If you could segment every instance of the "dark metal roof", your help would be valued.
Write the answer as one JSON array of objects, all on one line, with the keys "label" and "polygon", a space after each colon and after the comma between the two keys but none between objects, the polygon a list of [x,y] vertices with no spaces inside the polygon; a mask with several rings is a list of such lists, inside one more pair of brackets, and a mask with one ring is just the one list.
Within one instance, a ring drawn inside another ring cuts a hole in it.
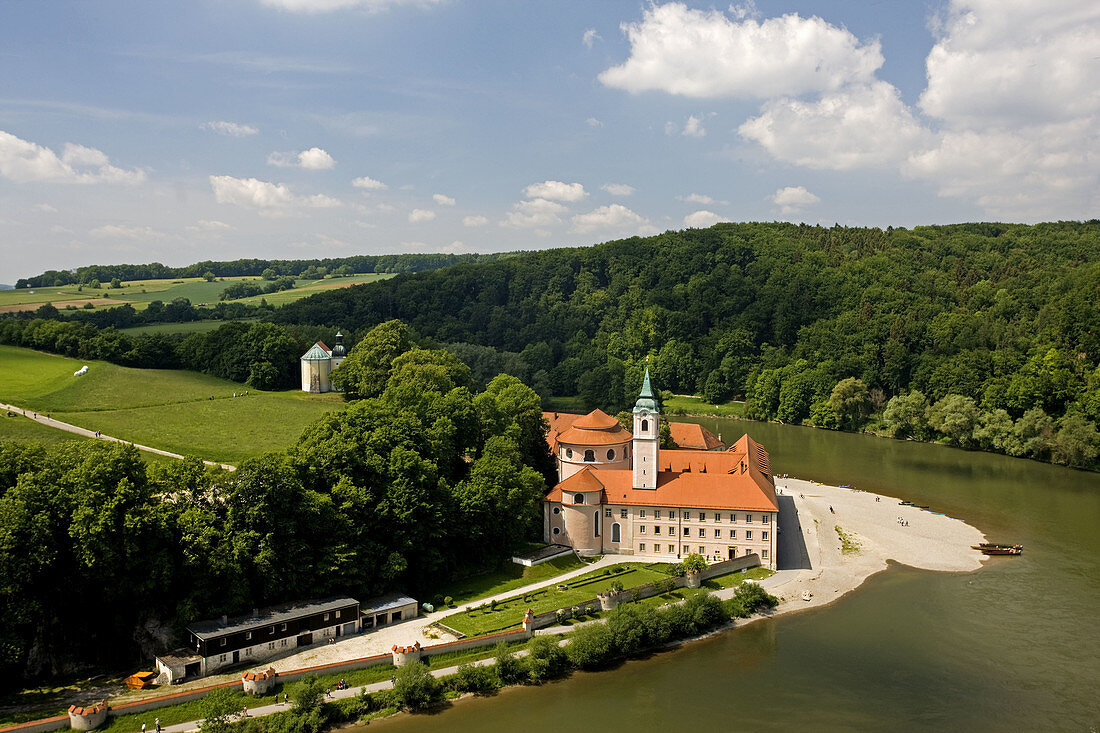
[{"label": "dark metal roof", "polygon": [[361,614],[375,614],[403,607],[410,604],[416,605],[417,601],[409,596],[395,592],[367,600],[361,604],[360,609]]},{"label": "dark metal roof", "polygon": [[210,620],[193,623],[186,628],[198,638],[205,640],[234,633],[256,629],[261,627],[344,608],[359,603],[356,599],[348,597],[335,597],[312,601],[303,601],[260,609],[257,613],[230,618],[224,623],[220,620]]}]

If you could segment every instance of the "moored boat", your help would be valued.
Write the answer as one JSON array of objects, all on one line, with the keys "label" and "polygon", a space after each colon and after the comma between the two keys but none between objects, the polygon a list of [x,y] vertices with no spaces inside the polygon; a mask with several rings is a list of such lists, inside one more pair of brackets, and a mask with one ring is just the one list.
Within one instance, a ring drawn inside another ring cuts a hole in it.
[{"label": "moored boat", "polygon": [[983,543],[971,547],[987,555],[1021,555],[1023,549],[1022,545],[1017,544],[1013,545],[993,543]]}]

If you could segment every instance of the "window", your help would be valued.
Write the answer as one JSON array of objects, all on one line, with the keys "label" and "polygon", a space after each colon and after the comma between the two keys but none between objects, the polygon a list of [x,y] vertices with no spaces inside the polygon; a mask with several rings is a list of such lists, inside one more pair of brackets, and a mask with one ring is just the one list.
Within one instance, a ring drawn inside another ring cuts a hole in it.
[{"label": "window", "polygon": [[335,618],[339,619],[341,616],[341,612],[342,611],[338,610],[335,613]]},{"label": "window", "polygon": [[765,514],[761,516],[761,522],[767,524],[765,523],[769,523],[770,515],[766,514]]},{"label": "window", "polygon": [[605,508],[605,517],[610,518],[612,517],[612,512],[611,508],[607,507],[609,508]]},{"label": "window", "polygon": [[288,643],[288,640],[284,639],[280,641],[280,646],[282,647],[286,647]]},{"label": "window", "polygon": [[714,532],[714,536],[717,540],[721,537],[721,529],[715,529]]},{"label": "window", "polygon": [[219,660],[221,662],[225,662],[226,660],[226,656],[225,654],[221,654]]},{"label": "window", "polygon": [[765,548],[762,552],[762,557],[765,559],[769,558],[768,557],[768,550],[766,549]]},{"label": "window", "polygon": [[645,534],[646,532],[646,525],[639,525],[639,533],[641,534]]},{"label": "window", "polygon": [[699,513],[699,521],[706,521],[706,513],[701,511]]},{"label": "window", "polygon": [[661,551],[661,545],[656,543],[654,545],[654,553],[660,553]]},{"label": "window", "polygon": [[286,623],[282,623],[284,624],[281,624],[281,631],[286,631],[287,629],[288,628]]},{"label": "window", "polygon": [[657,519],[661,519],[661,510],[655,508],[654,513],[654,518]]},{"label": "window", "polygon": [[574,504],[584,504],[584,494],[579,493],[574,495]]},{"label": "window", "polygon": [[731,523],[736,522],[736,515],[735,513],[731,513],[730,516],[730,521]]},{"label": "window", "polygon": [[554,527],[552,531],[553,535],[557,535],[560,534],[560,528],[556,527]]},{"label": "window", "polygon": [[748,540],[752,540],[752,530],[746,530],[745,535],[745,539]]},{"label": "window", "polygon": [[[251,640],[253,636],[251,631],[245,633],[245,639],[247,640]],[[327,613],[325,617],[327,621]]]},{"label": "window", "polygon": [[554,515],[558,515],[560,513],[560,509],[558,506],[554,506],[556,507],[553,507],[553,513]]},{"label": "window", "polygon": [[735,540],[737,538],[736,531],[737,530],[730,530],[730,538],[731,540]]},{"label": "window", "polygon": [[566,448],[565,452],[566,458],[572,459],[571,458],[573,457],[573,452],[571,448]]},{"label": "window", "polygon": [[601,530],[600,526],[601,522],[600,516],[600,512],[598,510],[594,512],[593,518],[594,532],[594,537],[600,537]]},{"label": "window", "polygon": [[714,521],[716,522],[720,522],[721,520],[721,515],[719,512],[715,512],[714,515]]},{"label": "window", "polygon": [[645,552],[646,550],[646,544],[644,543],[640,543],[639,547],[639,551],[641,552]]},{"label": "window", "polygon": [[620,518],[624,518],[622,519],[628,518],[628,511],[626,508],[622,508],[621,510],[620,508]]},{"label": "window", "polygon": [[669,519],[675,519],[676,517],[676,511],[674,510],[670,510],[669,513]]},{"label": "window", "polygon": [[668,529],[667,534],[671,537],[675,536],[676,531],[674,526],[669,526]]},{"label": "window", "polygon": [[659,525],[655,525],[657,526],[654,526],[654,534],[656,535],[661,533],[661,528]]},{"label": "window", "polygon": [[606,454],[607,460],[612,462],[615,458],[615,453],[614,449],[609,449]]},{"label": "window", "polygon": [[612,528],[612,535],[611,542],[617,543],[621,541],[621,527],[619,523],[613,523]]},{"label": "window", "polygon": [[706,555],[706,551],[705,546],[699,546],[698,549],[698,553],[702,555]]},{"label": "window", "polygon": [[592,462],[595,460],[594,455],[594,450],[590,449],[586,449],[584,455],[584,462]]},{"label": "window", "polygon": [[226,638],[221,638],[220,641],[220,646],[226,646],[227,640]]},{"label": "window", "polygon": [[329,613],[325,613],[323,616],[323,620],[327,622],[330,618],[330,614]]},{"label": "window", "polygon": [[698,532],[700,538],[705,538],[706,534],[706,530],[703,528],[699,528]]},{"label": "window", "polygon": [[648,420],[644,419],[641,422],[641,431],[644,432],[648,432],[649,428],[649,425]]},{"label": "window", "polygon": [[769,538],[769,534],[767,531],[763,531],[762,534],[762,540],[766,542]]},{"label": "window", "polygon": [[268,645],[268,650],[274,650],[275,648],[275,643],[273,642],[269,642]]},{"label": "window", "polygon": [[670,545],[672,544],[668,545],[668,552],[670,553],[674,553],[675,551],[675,545]]},{"label": "window", "polygon": [[683,529],[683,533],[686,537],[687,536],[690,534],[690,530],[688,527],[684,527]]},{"label": "window", "polygon": [[642,508],[639,512],[639,517],[644,519],[645,517],[646,519],[646,510]]},{"label": "window", "polygon": [[750,514],[746,514],[745,517],[745,522],[747,523],[751,523],[752,521],[752,515]]},{"label": "window", "polygon": [[273,635],[275,632],[275,627],[273,624],[269,629],[269,634]]}]

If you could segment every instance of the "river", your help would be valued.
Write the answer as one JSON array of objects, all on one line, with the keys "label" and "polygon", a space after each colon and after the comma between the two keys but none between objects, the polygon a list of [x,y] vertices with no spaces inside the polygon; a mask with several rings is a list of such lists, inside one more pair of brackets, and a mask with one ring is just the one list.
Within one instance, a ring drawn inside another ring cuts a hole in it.
[{"label": "river", "polygon": [[586,673],[540,687],[512,688],[492,697],[461,701],[431,715],[402,715],[369,724],[372,731],[445,730],[449,733],[586,730],[604,733],[656,731],[793,730],[1100,730],[1100,475],[1025,460],[923,444],[789,426],[696,418],[730,443],[746,431],[770,451],[773,471],[915,500],[975,525],[992,540],[1023,543],[1023,556],[991,558],[979,572],[961,574],[933,573],[896,565],[830,606],[762,621],[598,673]]}]

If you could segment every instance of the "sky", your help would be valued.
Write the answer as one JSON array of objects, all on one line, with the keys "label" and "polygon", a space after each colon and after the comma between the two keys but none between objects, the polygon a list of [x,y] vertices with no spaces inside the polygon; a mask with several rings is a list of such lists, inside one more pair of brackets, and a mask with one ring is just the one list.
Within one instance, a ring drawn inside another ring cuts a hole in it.
[{"label": "sky", "polygon": [[1093,0],[765,0],[728,4],[602,0],[134,0],[8,0],[0,4],[0,282],[79,265],[158,261],[173,266],[207,259],[336,257],[399,252],[485,252],[570,246],[729,221],[784,221],[885,227],[975,221],[1084,220],[1100,216],[1100,4]]}]

